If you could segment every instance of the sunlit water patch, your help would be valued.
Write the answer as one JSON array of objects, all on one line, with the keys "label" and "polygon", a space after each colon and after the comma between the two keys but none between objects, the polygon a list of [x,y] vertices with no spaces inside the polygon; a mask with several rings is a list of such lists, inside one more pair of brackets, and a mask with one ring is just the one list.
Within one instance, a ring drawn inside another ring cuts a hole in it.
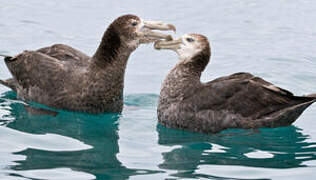
[{"label": "sunlit water patch", "polygon": [[[161,84],[168,71],[177,63],[176,53],[165,51],[154,51],[151,45],[142,45],[132,55],[128,63],[125,81],[125,105],[122,115],[112,114],[92,115],[51,109],[34,103],[29,104],[17,99],[15,93],[0,85],[0,179],[178,179],[182,178],[217,179],[315,179],[316,163],[316,106],[312,104],[292,126],[282,128],[251,130],[229,130],[213,135],[209,135],[165,128],[157,123],[156,110]],[[212,49],[212,57],[209,65],[201,77],[204,82],[220,76],[242,71],[250,72],[289,90],[299,95],[316,92],[316,54],[315,14],[316,3],[312,1],[268,1],[262,0],[252,1],[212,0],[171,2],[167,0],[151,1],[104,1],[92,0],[88,2],[71,0],[67,1],[9,0],[0,0],[0,54],[14,55],[26,49],[30,50],[58,43],[64,43],[79,49],[88,54],[93,54],[107,25],[117,16],[128,13],[134,13],[145,19],[167,21],[177,26],[177,36],[187,33],[202,33],[209,38]],[[0,65],[0,79],[7,79],[10,75],[3,61]]]}]

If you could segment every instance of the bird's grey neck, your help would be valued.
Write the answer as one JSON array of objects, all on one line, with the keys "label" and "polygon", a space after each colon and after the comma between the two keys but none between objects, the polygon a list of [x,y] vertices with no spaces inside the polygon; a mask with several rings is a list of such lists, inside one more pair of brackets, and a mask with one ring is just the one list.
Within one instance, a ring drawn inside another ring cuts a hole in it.
[{"label": "bird's grey neck", "polygon": [[206,47],[206,50],[204,50],[192,57],[187,59],[180,59],[178,64],[172,69],[165,80],[165,84],[164,87],[172,87],[174,91],[176,89],[180,91],[184,91],[180,89],[188,89],[188,87],[195,86],[195,87],[201,84],[200,80],[201,74],[204,70],[208,63],[210,58],[210,49]]},{"label": "bird's grey neck", "polygon": [[197,71],[196,68],[189,63],[185,63],[185,61],[181,61],[183,62],[178,63],[169,73],[167,77],[168,79],[168,77],[175,80],[176,79],[180,79],[192,81],[199,81],[201,76],[202,71]]},{"label": "bird's grey neck", "polygon": [[90,64],[88,68],[88,72],[89,76],[99,83],[104,83],[106,82],[111,89],[112,93],[108,92],[108,94],[113,94],[116,98],[117,96],[121,97],[123,92],[124,83],[124,79],[127,62],[130,55],[134,49],[128,48],[126,43],[122,40],[119,34],[111,24],[108,29],[105,33],[99,46],[96,52],[92,57],[90,61]]},{"label": "bird's grey neck", "polygon": [[168,98],[182,98],[182,96],[185,96],[187,90],[191,90],[190,89],[199,87],[201,84],[200,80],[201,72],[197,72],[191,69],[193,68],[191,67],[181,63],[176,65],[169,73],[164,81],[161,91],[161,96],[168,96]]},{"label": "bird's grey neck", "polygon": [[93,66],[95,65],[100,67],[101,68],[105,68],[103,67],[117,65],[125,68],[128,59],[130,55],[136,48],[129,48],[125,41],[123,40],[122,39],[120,35],[115,26],[111,25],[110,25],[108,29],[106,31],[103,36],[100,44],[97,50],[93,56],[91,61]]},{"label": "bird's grey neck", "polygon": [[115,54],[109,56],[108,53],[101,53],[97,52],[91,59],[91,67],[105,70],[109,68],[109,67],[113,67],[113,69],[119,70],[124,72],[128,61],[129,56],[133,52],[122,46],[115,50]]}]

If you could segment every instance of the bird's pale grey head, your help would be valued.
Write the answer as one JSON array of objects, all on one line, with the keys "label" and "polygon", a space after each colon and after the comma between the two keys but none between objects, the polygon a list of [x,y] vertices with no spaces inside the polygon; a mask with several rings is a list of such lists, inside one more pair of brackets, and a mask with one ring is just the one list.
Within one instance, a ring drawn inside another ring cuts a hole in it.
[{"label": "bird's pale grey head", "polygon": [[169,49],[174,51],[179,55],[180,59],[184,60],[186,59],[190,59],[199,53],[203,51],[206,51],[210,49],[209,43],[207,38],[205,36],[198,34],[186,34],[181,37],[175,40],[167,41],[158,41],[154,44],[155,49],[161,50],[159,49]]},{"label": "bird's pale grey head", "polygon": [[208,39],[204,36],[200,34],[186,34],[181,37],[177,39],[169,41],[157,41],[154,46],[157,50],[164,49],[169,49],[174,51],[179,55],[179,59],[181,63],[194,63],[200,70],[204,70],[209,61],[210,55],[210,47]]},{"label": "bird's pale grey head", "polygon": [[144,43],[148,43],[163,39],[169,40],[172,39],[172,36],[167,34],[156,32],[152,30],[159,30],[163,31],[170,30],[174,31],[176,30],[174,25],[165,23],[164,22],[154,21],[146,21],[134,15],[125,15],[118,18],[111,24],[109,28],[110,28],[117,33],[120,38],[121,42],[124,42],[128,47],[135,48],[140,44]]}]

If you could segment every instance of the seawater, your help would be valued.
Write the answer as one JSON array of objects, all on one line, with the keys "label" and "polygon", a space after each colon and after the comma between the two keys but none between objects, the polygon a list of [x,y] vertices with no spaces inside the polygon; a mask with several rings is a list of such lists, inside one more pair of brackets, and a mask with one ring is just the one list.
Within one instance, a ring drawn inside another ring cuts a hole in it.
[{"label": "seawater", "polygon": [[[161,84],[168,71],[177,63],[177,56],[173,52],[153,50],[152,45],[142,45],[130,56],[125,81],[125,106],[122,114],[113,114],[93,115],[62,111],[39,111],[38,108],[47,108],[37,104],[28,104],[17,98],[15,93],[0,85],[0,179],[183,179],[314,179],[316,168],[316,126],[315,122],[316,106],[312,105],[292,126],[272,129],[265,128],[256,130],[229,130],[213,135],[195,133],[165,128],[157,123],[156,109]],[[96,1],[42,1],[34,0],[24,1],[12,0],[8,1],[0,0],[0,53],[14,55],[26,49],[30,50],[58,43],[68,44],[90,55],[94,52],[106,27],[118,16],[129,13],[136,14],[144,19],[157,20],[173,23],[178,29],[174,36],[178,37],[185,33],[202,33],[209,38],[212,50],[211,62],[202,76],[202,81],[208,81],[217,77],[243,71],[250,72],[291,91],[298,95],[316,92],[316,33],[315,14],[316,1],[263,1],[212,0],[192,1]],[[0,79],[11,77],[4,63],[0,63]]]}]

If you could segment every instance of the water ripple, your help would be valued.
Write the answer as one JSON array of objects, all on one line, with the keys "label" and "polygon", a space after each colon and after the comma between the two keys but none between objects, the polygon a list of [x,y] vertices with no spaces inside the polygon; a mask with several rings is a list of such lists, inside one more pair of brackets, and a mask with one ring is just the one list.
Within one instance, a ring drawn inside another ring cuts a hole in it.
[{"label": "water ripple", "polygon": [[[208,135],[168,129],[157,124],[156,110],[161,83],[168,72],[177,62],[177,55],[171,52],[155,51],[149,45],[139,47],[132,55],[128,63],[124,89],[125,97],[124,111],[121,115],[113,114],[92,115],[74,112],[57,111],[35,104],[23,102],[16,98],[14,93],[1,86],[0,91],[0,179],[165,179],[179,179],[183,178],[202,179],[315,179],[316,154],[315,105],[311,106],[292,126],[283,128],[252,130],[230,130],[214,135]],[[92,56],[107,26],[114,18],[127,12],[139,15],[144,19],[165,21],[175,24],[178,30],[177,37],[185,33],[202,33],[209,38],[212,49],[211,63],[202,75],[203,80],[207,81],[217,77],[242,71],[250,72],[266,79],[297,94],[316,93],[315,75],[316,71],[315,41],[316,17],[314,1],[301,0],[284,2],[260,0],[254,1],[209,0],[172,2],[168,0],[150,1],[101,1],[97,0],[85,1],[70,0],[61,2],[55,0],[47,1],[31,0],[25,1],[13,0],[7,1],[1,0],[0,11],[1,17],[0,28],[0,53],[13,55],[26,49],[31,50],[57,43],[64,43],[77,48]],[[3,61],[1,61],[1,80],[11,76]]]}]

